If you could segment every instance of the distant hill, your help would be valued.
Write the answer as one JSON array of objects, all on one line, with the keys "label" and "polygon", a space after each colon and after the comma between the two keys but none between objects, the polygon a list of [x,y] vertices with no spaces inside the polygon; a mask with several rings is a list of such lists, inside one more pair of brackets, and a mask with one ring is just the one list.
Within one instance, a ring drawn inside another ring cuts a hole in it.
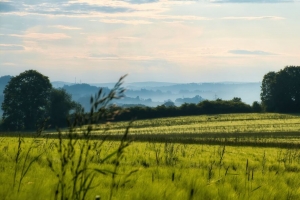
[{"label": "distant hill", "polygon": [[[91,95],[93,95],[98,92],[100,88],[95,86],[90,86],[92,85],[82,83],[82,84],[65,85],[61,88],[65,89],[68,93],[72,95],[73,100],[77,100],[82,97],[88,96],[90,98]],[[103,92],[108,93],[110,90],[107,88],[103,88]]]},{"label": "distant hill", "polygon": [[[220,98],[225,100],[229,100],[235,97],[240,97],[246,103],[250,104],[254,101],[260,101],[260,90],[261,82],[216,82],[183,83],[159,82],[153,82],[149,81],[147,82],[140,82],[124,83],[123,87],[127,88],[126,95],[130,97],[134,98],[138,96],[145,99],[150,98],[154,101],[163,102],[167,99],[174,101],[179,98],[192,98],[198,95],[205,99],[214,100],[212,99]],[[114,87],[115,83],[89,83],[88,85],[97,87],[112,88]],[[56,81],[52,83],[54,87],[61,87],[75,85],[77,85],[73,83]]]},{"label": "distant hill", "polygon": [[[137,82],[127,83],[125,82],[123,86],[128,89],[136,89],[134,90],[149,88],[154,88],[158,87],[167,86],[175,85],[178,83],[161,82]],[[115,83],[89,83],[89,85],[100,87],[106,87],[110,88],[114,87]]]},{"label": "distant hill", "polygon": [[0,77],[0,94],[2,94],[6,86],[12,77],[12,76],[7,75],[5,76]]},{"label": "distant hill", "polygon": [[180,105],[184,103],[189,103],[198,104],[200,102],[206,100],[201,97],[202,96],[196,95],[195,97],[191,98],[178,98],[175,100],[175,104]]},{"label": "distant hill", "polygon": [[4,97],[3,92],[6,86],[10,80],[11,80],[12,76],[7,75],[5,76],[0,77],[0,119],[2,116],[3,112],[1,108],[2,102],[4,101]]},{"label": "distant hill", "polygon": [[65,82],[61,81],[53,81],[55,82],[51,82],[51,83],[54,88],[61,88],[65,86],[66,85],[67,86],[74,85],[74,83]]},{"label": "distant hill", "polygon": [[[211,100],[219,98],[225,100],[230,100],[236,97],[240,97],[244,103],[251,104],[255,101],[260,101],[261,83],[257,82],[227,82],[205,83],[182,83],[160,82],[153,82],[150,81],[146,82],[140,82],[124,83],[123,87],[126,88],[125,98],[113,102],[119,105],[138,105],[155,106],[163,104],[167,100],[173,101],[178,106],[184,103],[197,103],[206,99]],[[89,101],[90,97],[99,91],[100,87],[103,87],[105,93],[107,93],[114,87],[115,83],[92,83],[88,84],[84,83],[77,84],[63,81],[53,81],[52,84],[54,88],[63,88],[72,95],[72,99],[82,104],[85,108],[89,108]],[[3,90],[12,77],[13,76],[2,76],[0,79],[0,106],[4,98],[3,95]]]}]

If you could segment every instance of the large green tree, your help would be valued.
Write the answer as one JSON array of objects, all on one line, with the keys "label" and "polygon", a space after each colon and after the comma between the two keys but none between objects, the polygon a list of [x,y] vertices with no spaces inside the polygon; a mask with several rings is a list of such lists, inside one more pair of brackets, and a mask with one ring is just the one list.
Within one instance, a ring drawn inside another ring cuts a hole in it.
[{"label": "large green tree", "polygon": [[264,75],[261,88],[261,98],[262,104],[266,111],[275,111],[275,92],[276,86],[275,88],[276,74],[275,72],[270,72],[265,75]]},{"label": "large green tree", "polygon": [[300,112],[300,66],[289,66],[277,72],[270,72],[265,75],[262,82],[261,91],[261,96],[262,104],[266,111],[271,112]]},{"label": "large green tree", "polygon": [[63,127],[67,125],[67,119],[69,115],[71,110],[73,110],[77,112],[81,110],[82,109],[81,105],[73,101],[71,95],[67,93],[65,89],[57,89],[53,88],[51,92],[50,98],[49,115],[50,119],[49,120],[51,126],[54,127]]},{"label": "large green tree", "polygon": [[49,106],[50,91],[51,93],[52,86],[48,78],[40,73],[34,70],[28,70],[11,79],[4,89],[4,100],[2,104],[3,116],[3,124],[4,129],[15,130],[32,130],[36,128],[37,124],[44,120],[47,116],[47,109]]}]

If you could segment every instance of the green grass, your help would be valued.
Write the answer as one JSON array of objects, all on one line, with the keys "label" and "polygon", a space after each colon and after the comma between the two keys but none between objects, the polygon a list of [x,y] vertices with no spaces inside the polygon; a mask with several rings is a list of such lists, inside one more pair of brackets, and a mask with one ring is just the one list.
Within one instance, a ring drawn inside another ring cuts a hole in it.
[{"label": "green grass", "polygon": [[[133,124],[134,128],[130,129],[132,134],[157,134],[162,133],[166,134],[179,133],[195,133],[199,134],[204,133],[244,133],[275,132],[280,132],[284,131],[287,132],[300,131],[300,117],[296,115],[278,114],[225,114],[223,115],[216,115],[208,116],[210,115],[194,116],[182,117],[168,118],[148,120],[143,120],[137,121]],[[117,123],[112,125],[110,133],[118,133],[122,132],[118,129],[123,127],[125,123]]]},{"label": "green grass", "polygon": [[[182,117],[135,121],[130,131],[131,139],[136,139],[124,151],[118,162],[118,168],[114,183],[113,199],[236,199],[300,199],[300,158],[299,139],[300,119],[298,115],[276,114],[234,114],[226,115]],[[45,137],[35,141],[29,159],[35,158],[40,152],[45,151],[45,153],[35,161],[22,182],[20,192],[13,188],[13,178],[18,142],[18,137],[9,137],[7,132],[0,137],[0,193],[1,199],[54,199],[57,180],[55,175],[48,166],[48,159],[51,158],[55,164],[60,164],[59,155],[55,148],[59,141],[54,133],[48,132]],[[100,168],[104,170],[113,171],[116,164],[116,155],[102,163],[102,159],[117,149],[121,142],[117,141],[128,122],[119,122],[110,124],[111,131],[107,141],[98,149],[91,148],[89,166]],[[100,195],[102,199],[109,199],[111,189],[112,177],[108,172],[106,175],[100,174],[95,175],[94,187],[89,192],[86,199],[94,199],[95,195]],[[28,150],[33,139],[29,137],[23,140],[20,164],[24,161],[24,152]],[[99,125],[92,144],[101,140],[100,126]],[[79,140],[74,147],[79,151],[81,143]],[[225,127],[229,132],[221,131],[220,127]],[[192,132],[188,132],[196,127],[200,128]],[[20,173],[16,173],[18,178]],[[203,131],[203,129],[212,131]]]},{"label": "green grass", "polygon": [[[128,147],[120,164],[119,174],[116,179],[120,186],[112,199],[189,199],[190,191],[194,190],[193,199],[300,199],[300,181],[299,177],[300,169],[300,151],[297,149],[289,149],[246,147],[231,147],[225,146],[225,152],[221,160],[221,153],[224,147],[213,145],[193,145],[164,143],[141,143],[137,142]],[[55,176],[47,166],[46,158],[48,154],[55,155],[51,150],[34,164],[34,165],[24,182],[20,194],[10,188],[13,162],[10,157],[14,152],[16,140],[11,138],[5,141],[10,143],[9,152],[1,154],[0,195],[6,199],[30,199],[33,197],[36,199],[53,199],[55,190]],[[96,181],[99,185],[90,192],[87,199],[92,199],[95,195],[99,195],[104,199],[108,199],[110,188],[111,177],[107,175],[98,175]],[[103,147],[100,157],[103,156],[114,149],[118,146],[118,142],[107,142]],[[109,160],[102,167],[106,169],[113,169],[113,160]],[[127,178],[126,173],[131,170],[139,170]],[[91,161],[95,166],[98,165],[97,159]],[[4,141],[2,141],[1,148],[3,147]],[[36,149],[35,154],[40,150]],[[28,143],[30,139],[25,142]]]},{"label": "green grass", "polygon": [[[131,138],[136,141],[171,142],[191,144],[210,144],[248,146],[280,147],[299,148],[300,146],[300,119],[299,115],[285,114],[275,114],[268,113],[264,114],[235,114],[209,115],[178,117],[144,120],[138,120],[133,123],[133,128],[130,129]],[[106,134],[109,134],[111,139],[119,140],[118,135],[122,135],[122,132],[127,124],[127,122],[110,123],[108,128],[110,128]],[[99,136],[101,139],[101,134],[104,127],[103,125],[99,126],[96,126],[94,131],[95,137]]]}]

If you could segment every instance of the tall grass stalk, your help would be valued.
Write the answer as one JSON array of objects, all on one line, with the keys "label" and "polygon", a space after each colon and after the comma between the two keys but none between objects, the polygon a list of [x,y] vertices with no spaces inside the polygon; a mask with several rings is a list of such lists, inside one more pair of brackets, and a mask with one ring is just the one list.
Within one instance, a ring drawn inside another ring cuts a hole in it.
[{"label": "tall grass stalk", "polygon": [[[125,75],[119,80],[114,87],[108,94],[104,94],[102,89],[93,97],[90,98],[91,108],[90,112],[87,116],[83,110],[75,115],[73,119],[69,121],[69,129],[67,134],[58,129],[58,142],[56,145],[56,149],[59,159],[59,163],[55,162],[55,157],[48,158],[48,165],[52,171],[56,174],[57,179],[57,184],[55,192],[55,199],[59,199],[64,200],[68,199],[77,200],[86,199],[88,192],[100,184],[94,181],[96,177],[99,179],[99,175],[105,175],[112,174],[112,185],[115,185],[115,177],[117,174],[117,169],[124,150],[129,144],[126,138],[127,138],[129,130],[129,124],[127,127],[118,149],[107,155],[99,159],[99,153],[106,138],[92,142],[94,136],[93,132],[95,125],[100,123],[103,124],[113,119],[119,112],[109,107],[112,100],[123,97],[125,89],[121,87]],[[115,167],[113,171],[102,167],[104,163],[115,156]],[[109,127],[107,127],[102,130],[102,134],[105,135]],[[110,199],[112,198],[113,192],[113,188],[111,188]],[[96,165],[91,161],[98,160],[97,165]]]},{"label": "tall grass stalk", "polygon": [[42,133],[45,128],[47,120],[47,118],[38,129],[36,133],[34,135],[28,148],[24,148],[24,140],[19,133],[18,141],[18,145],[16,153],[14,159],[14,164],[15,164],[14,168],[13,183],[12,187],[15,188],[16,184],[18,185],[17,191],[19,194],[21,187],[22,183],[27,174],[32,166],[46,151],[46,149],[44,149],[36,155],[32,154],[33,149],[34,149],[38,148],[41,144],[37,143],[38,139],[42,137]]}]

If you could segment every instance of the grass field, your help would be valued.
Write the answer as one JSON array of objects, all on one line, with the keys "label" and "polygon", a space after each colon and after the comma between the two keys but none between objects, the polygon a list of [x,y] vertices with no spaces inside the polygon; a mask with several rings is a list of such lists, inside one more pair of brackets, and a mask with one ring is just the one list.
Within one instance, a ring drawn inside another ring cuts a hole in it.
[{"label": "grass field", "polygon": [[[130,129],[128,139],[134,141],[120,151],[120,139],[124,132],[128,122],[110,123],[108,132],[102,133],[104,126],[94,126],[93,137],[88,143],[82,140],[77,140],[71,145],[69,138],[62,139],[65,133],[58,135],[53,132],[47,132],[39,138],[31,138],[29,134],[25,134],[23,138],[13,136],[8,133],[2,133],[0,139],[0,199],[55,199],[56,190],[59,180],[56,173],[65,162],[65,184],[73,183],[72,173],[76,171],[76,164],[82,162],[86,169],[98,169],[98,173],[94,173],[93,181],[84,199],[94,199],[96,195],[100,195],[102,199],[263,199],[300,199],[300,119],[299,115],[277,114],[231,114],[233,115],[194,116],[135,121]],[[64,152],[71,158],[69,163],[63,161],[62,150],[59,152],[60,142],[62,147],[72,153]],[[82,159],[80,156],[85,144],[89,144]],[[109,133],[104,143],[100,140]],[[71,186],[64,188],[71,191]],[[49,159],[53,165],[49,167]],[[77,129],[77,134],[82,131]]]},{"label": "grass field", "polygon": [[[300,148],[300,115],[280,114],[225,114],[223,115],[208,115],[155,119],[147,120],[138,120],[134,122],[130,131],[131,138],[132,138],[136,141],[173,142],[191,144],[216,144],[255,146]],[[118,122],[110,125],[110,130],[106,133],[111,135],[111,139],[115,138],[119,139],[118,135],[122,135],[127,124],[127,122]],[[100,134],[104,127],[103,126],[95,127],[94,135]]]}]

